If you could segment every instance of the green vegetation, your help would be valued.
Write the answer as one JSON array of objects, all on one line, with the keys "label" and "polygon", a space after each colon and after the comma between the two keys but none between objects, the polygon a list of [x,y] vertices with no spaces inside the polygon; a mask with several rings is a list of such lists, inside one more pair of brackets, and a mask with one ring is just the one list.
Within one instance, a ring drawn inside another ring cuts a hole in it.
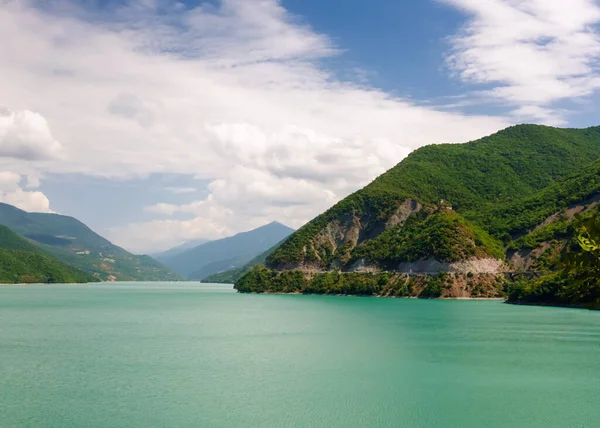
[{"label": "green vegetation", "polygon": [[519,281],[511,292],[509,298],[511,302],[535,304],[540,303],[546,303],[570,305],[576,305],[600,309],[600,214],[596,211],[589,215],[579,216],[573,221],[576,232],[567,245],[568,250],[563,254],[560,261],[555,260],[554,265],[563,269],[559,271],[551,271],[532,281]]},{"label": "green vegetation", "polygon": [[94,277],[82,271],[67,265],[57,260],[51,255],[4,226],[0,226],[0,283],[81,283],[98,281]]},{"label": "green vegetation", "polygon": [[397,226],[382,233],[375,238],[358,247],[353,253],[353,261],[363,258],[385,269],[395,269],[401,262],[411,262],[431,258],[444,262],[453,262],[474,257],[482,258],[493,257],[501,259],[504,257],[502,245],[476,226],[470,224],[454,211],[443,211],[428,215],[423,212],[409,218],[402,227]]},{"label": "green vegetation", "polygon": [[[307,268],[329,271],[350,271],[355,262],[361,260],[382,270],[393,271],[402,263],[431,259],[449,263],[463,260],[489,258],[504,260],[509,270],[515,262],[515,271],[526,271],[505,281],[512,284],[511,300],[531,299],[540,302],[586,301],[592,298],[582,291],[570,292],[569,284],[574,284],[574,273],[566,277],[557,272],[557,262],[563,253],[574,246],[573,236],[577,227],[572,217],[578,212],[586,214],[600,198],[600,126],[584,129],[561,129],[536,125],[518,125],[470,143],[430,145],[419,149],[364,188],[347,197],[289,237],[265,262],[273,270]],[[421,292],[431,296],[444,295],[444,287],[433,282]],[[411,201],[421,209],[407,211],[406,203]],[[476,296],[478,287],[471,287],[468,292]],[[247,284],[248,274],[237,283]],[[593,288],[589,280],[584,287],[588,291]]]},{"label": "green vegetation", "polygon": [[44,250],[63,262],[86,272],[101,280],[161,281],[178,280],[183,279],[150,257],[134,255],[114,245],[104,238],[94,232],[84,224],[74,218],[55,214],[33,213],[28,213],[10,205],[0,203],[0,224],[7,226],[15,232],[29,239],[40,246]]},{"label": "green vegetation", "polygon": [[[468,144],[446,144],[426,146],[412,153],[396,166],[359,191],[349,196],[293,234],[267,261],[268,266],[276,267],[308,261],[319,264],[312,251],[315,236],[332,221],[348,216],[360,217],[364,237],[369,237],[379,229],[405,199],[413,199],[427,206],[436,206],[443,200],[469,221],[508,243],[507,233],[524,229],[545,212],[562,203],[562,200],[543,202],[541,207],[535,205],[543,195],[535,195],[569,175],[577,172],[581,166],[600,158],[600,127],[584,129],[561,129],[536,125],[518,125]],[[525,206],[532,211],[526,222],[511,214]],[[556,197],[560,197],[562,187],[549,191]],[[588,185],[582,193],[589,190],[595,185]],[[321,249],[313,248],[318,255]]]},{"label": "green vegetation", "polygon": [[403,297],[437,298],[448,293],[451,288],[457,284],[465,284],[463,288],[476,297],[499,297],[505,294],[505,283],[489,275],[458,274],[420,275],[393,274],[384,272],[376,274],[364,273],[343,273],[336,271],[309,275],[297,270],[275,271],[260,265],[254,267],[233,286],[239,291],[247,293],[291,293],[345,295]]},{"label": "green vegetation", "polygon": [[[591,162],[583,162],[575,172],[559,179],[544,189],[521,199],[507,204],[488,205],[475,211],[468,211],[465,216],[485,228],[491,234],[508,242],[514,237],[520,237],[539,225],[550,216],[574,204],[589,203],[597,199],[600,192],[600,160],[595,160]],[[558,219],[563,221],[568,218]]]}]

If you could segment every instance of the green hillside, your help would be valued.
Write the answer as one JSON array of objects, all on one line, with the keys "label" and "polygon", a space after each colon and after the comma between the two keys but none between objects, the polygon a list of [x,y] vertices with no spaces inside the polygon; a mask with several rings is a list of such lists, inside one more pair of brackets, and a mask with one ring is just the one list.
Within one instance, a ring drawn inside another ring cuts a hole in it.
[{"label": "green hillside", "polygon": [[584,129],[561,129],[535,125],[518,125],[471,143],[431,145],[418,149],[397,165],[363,189],[349,196],[293,234],[268,260],[268,265],[274,267],[302,262],[305,258],[303,252],[306,246],[311,246],[311,240],[330,222],[350,216],[360,217],[362,237],[367,238],[377,233],[383,222],[390,218],[403,200],[412,199],[424,205],[438,205],[443,199],[457,212],[476,221],[484,229],[486,224],[477,212],[483,210],[490,211],[505,204],[515,203],[525,197],[530,196],[572,173],[582,166],[600,157],[600,127]]},{"label": "green hillside", "polygon": [[179,276],[150,257],[134,255],[113,244],[93,231],[80,221],[71,217],[56,214],[34,213],[29,213],[7,204],[0,203],[0,224],[8,227],[17,233],[27,238],[61,261],[84,271],[101,280],[149,281],[170,280],[180,280]]},{"label": "green hillside", "polygon": [[0,226],[0,283],[81,283],[99,281],[91,275],[63,263],[58,260],[51,255],[4,226]]},{"label": "green hillside", "polygon": [[[472,296],[477,285],[487,285],[490,273],[499,278],[508,271],[529,270],[536,274],[553,266],[572,235],[572,210],[585,211],[591,209],[600,191],[600,127],[584,129],[563,129],[534,125],[518,125],[470,143],[432,145],[418,149],[397,165],[364,188],[349,196],[290,236],[265,262],[275,272],[300,270],[310,283],[329,272],[380,272],[417,274],[438,275],[450,270],[455,279],[446,282],[440,296]],[[491,294],[507,292],[507,282],[502,280],[488,290]],[[453,289],[463,275],[470,274],[461,290]],[[548,250],[552,246],[554,254],[545,254],[545,263],[532,261]]]}]

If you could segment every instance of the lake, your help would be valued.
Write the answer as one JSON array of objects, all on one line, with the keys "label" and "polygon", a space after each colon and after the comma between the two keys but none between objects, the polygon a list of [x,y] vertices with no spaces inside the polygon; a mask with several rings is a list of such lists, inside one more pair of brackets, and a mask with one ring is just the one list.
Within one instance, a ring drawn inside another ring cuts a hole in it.
[{"label": "lake", "polygon": [[572,309],[512,306],[492,301],[445,301],[292,295],[244,295],[235,293],[230,286],[187,283],[124,283],[116,284],[29,286],[0,286],[0,427],[88,428],[321,427],[474,427],[597,427],[600,416],[600,312]]}]

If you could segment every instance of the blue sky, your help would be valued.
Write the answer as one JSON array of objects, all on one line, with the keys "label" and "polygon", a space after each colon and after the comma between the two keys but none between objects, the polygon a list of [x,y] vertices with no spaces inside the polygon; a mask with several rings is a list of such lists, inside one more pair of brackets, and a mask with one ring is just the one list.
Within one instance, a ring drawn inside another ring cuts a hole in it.
[{"label": "blue sky", "polygon": [[33,211],[52,211],[75,216],[116,243],[136,252],[152,252],[195,239],[215,239],[277,220],[296,228],[400,161],[415,148],[432,143],[469,141],[513,124],[526,122],[579,127],[597,125],[596,110],[599,103],[600,6],[596,0],[553,2],[542,0],[431,0],[416,1],[300,0],[232,0],[180,3],[168,0],[86,1],[67,0],[0,2],[0,81],[5,82],[0,99],[0,200]]},{"label": "blue sky", "polygon": [[444,66],[444,55],[449,45],[444,39],[459,29],[465,17],[457,10],[435,1],[383,1],[335,0],[326,2],[293,0],[282,3],[291,12],[301,17],[317,31],[327,34],[344,50],[344,54],[330,61],[332,67],[342,76],[354,68],[364,70],[369,78],[369,83],[390,93],[421,100],[431,100],[442,97],[463,94],[465,89],[460,81],[450,78]]}]

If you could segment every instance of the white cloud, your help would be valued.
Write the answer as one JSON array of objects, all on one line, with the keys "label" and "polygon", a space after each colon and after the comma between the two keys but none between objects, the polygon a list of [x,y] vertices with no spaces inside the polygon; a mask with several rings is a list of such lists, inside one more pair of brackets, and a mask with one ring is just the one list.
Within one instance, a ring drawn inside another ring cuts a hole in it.
[{"label": "white cloud", "polygon": [[480,84],[493,84],[494,88],[484,91],[488,97],[515,106],[515,117],[549,123],[564,123],[563,113],[552,108],[553,103],[590,95],[600,88],[600,72],[597,61],[600,54],[600,35],[596,27],[600,22],[600,6],[593,0],[554,1],[550,0],[441,0],[461,9],[470,15],[471,19],[460,34],[452,38],[453,52],[448,58],[450,66],[466,82]]},{"label": "white cloud", "polygon": [[20,188],[18,188],[10,192],[0,193],[0,201],[17,207],[28,212],[36,212],[49,213],[53,212],[50,208],[50,203],[45,194],[39,191],[25,191]]},{"label": "white cloud", "polygon": [[136,120],[141,126],[150,126],[154,120],[153,107],[148,105],[137,96],[133,94],[124,93],[119,95],[109,103],[108,110],[111,114],[129,119]]},{"label": "white cloud", "polygon": [[33,212],[52,212],[50,208],[50,203],[47,197],[41,191],[24,191],[20,186],[22,179],[21,175],[10,171],[0,171],[0,202],[9,204],[26,211]]},{"label": "white cloud", "polygon": [[[204,4],[188,10],[170,2],[130,2],[94,16],[88,2],[65,1],[48,3],[40,10],[30,2],[9,2],[0,9],[0,81],[12,83],[3,87],[3,102],[15,110],[39,111],[52,125],[52,131],[69,157],[39,163],[28,175],[83,173],[110,177],[145,176],[156,173],[187,174],[210,180],[210,198],[179,207],[163,203],[150,209],[162,215],[183,212],[197,217],[191,221],[170,220],[136,224],[111,232],[112,240],[128,248],[144,249],[142,245],[172,242],[171,236],[198,238],[247,230],[267,220],[278,220],[298,226],[401,160],[408,152],[427,143],[469,141],[510,124],[507,119],[446,112],[390,96],[383,91],[341,82],[320,65],[319,59],[340,53],[330,39],[298,21],[275,0],[225,0],[217,7]],[[0,167],[22,172],[30,163],[3,160]]]},{"label": "white cloud", "polygon": [[9,171],[0,171],[0,189],[13,189],[17,187],[21,181],[21,177],[19,174]]},{"label": "white cloud", "polygon": [[62,152],[62,147],[60,143],[54,139],[45,118],[39,114],[26,110],[14,112],[4,109],[0,109],[0,156],[16,158],[26,160],[32,160],[49,159],[59,157]]},{"label": "white cloud", "polygon": [[36,188],[40,187],[40,179],[38,176],[34,175],[28,175],[27,178],[27,182],[26,187],[29,188]]}]

